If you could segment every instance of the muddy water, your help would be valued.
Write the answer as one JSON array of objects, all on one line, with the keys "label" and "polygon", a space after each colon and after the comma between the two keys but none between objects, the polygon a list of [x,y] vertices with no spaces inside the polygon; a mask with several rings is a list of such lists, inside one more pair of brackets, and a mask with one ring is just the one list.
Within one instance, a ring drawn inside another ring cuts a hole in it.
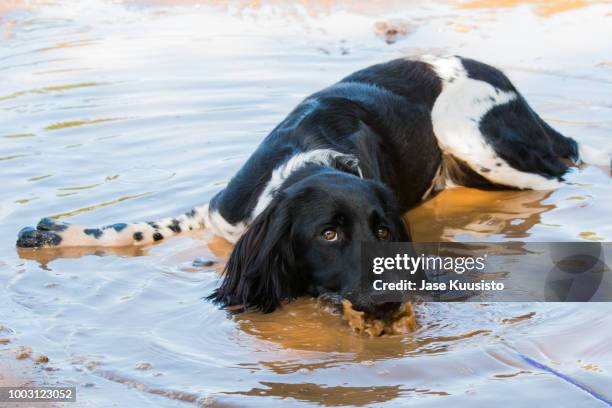
[{"label": "muddy water", "polygon": [[[48,1],[2,1],[0,33],[0,340],[0,384],[33,383],[77,385],[79,406],[185,406],[204,404],[224,406],[346,405],[465,404],[488,406],[494,401],[511,401],[513,405],[602,406],[612,398],[611,304],[422,304],[415,307],[421,327],[414,334],[371,339],[354,335],[342,321],[312,300],[302,299],[271,315],[247,314],[231,317],[201,299],[217,285],[217,274],[230,246],[205,231],[182,236],[149,248],[107,250],[15,251],[15,232],[46,214],[93,226],[123,220],[145,220],[178,213],[206,201],[225,184],[266,133],[303,97],[358,68],[394,57],[425,52],[458,53],[487,61],[504,68],[536,109],[558,129],[594,146],[609,146],[612,127],[612,8],[605,2],[571,1],[355,2],[261,2],[127,1]],[[612,180],[603,168],[585,167],[568,176],[569,184],[554,192],[486,192],[464,189],[448,190],[408,214],[416,239],[423,241],[450,240],[612,240]],[[215,267],[193,267],[196,257],[218,260]],[[18,347],[32,347],[32,358],[16,359]],[[41,354],[50,358],[48,365],[33,362]]]}]

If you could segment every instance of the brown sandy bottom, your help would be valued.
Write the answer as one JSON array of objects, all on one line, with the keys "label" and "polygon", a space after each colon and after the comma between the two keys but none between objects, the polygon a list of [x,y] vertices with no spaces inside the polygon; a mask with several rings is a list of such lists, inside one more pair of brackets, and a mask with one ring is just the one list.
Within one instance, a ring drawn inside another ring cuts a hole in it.
[{"label": "brown sandy bottom", "polygon": [[[0,349],[0,387],[24,387],[43,386],[50,385],[45,383],[45,370],[53,370],[45,366],[49,361],[47,356],[37,353],[33,353],[32,348],[23,346],[17,346],[8,348]],[[64,404],[56,402],[42,402],[4,403],[0,402],[0,407],[15,408],[56,408],[65,406]],[[0,342],[0,344],[8,345],[9,343],[4,343]]]}]

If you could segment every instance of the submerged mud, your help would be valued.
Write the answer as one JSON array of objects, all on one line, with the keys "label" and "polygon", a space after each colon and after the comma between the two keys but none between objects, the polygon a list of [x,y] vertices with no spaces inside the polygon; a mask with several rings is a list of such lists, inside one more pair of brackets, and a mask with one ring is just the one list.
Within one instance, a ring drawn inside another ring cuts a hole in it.
[{"label": "submerged mud", "polygon": [[366,312],[355,310],[350,300],[342,299],[342,312],[343,318],[355,332],[373,337],[377,337],[385,334],[389,335],[396,334],[405,334],[415,331],[417,327],[417,322],[412,303],[405,303],[401,305],[398,311],[391,313],[387,316],[382,318],[378,318],[367,314]]}]

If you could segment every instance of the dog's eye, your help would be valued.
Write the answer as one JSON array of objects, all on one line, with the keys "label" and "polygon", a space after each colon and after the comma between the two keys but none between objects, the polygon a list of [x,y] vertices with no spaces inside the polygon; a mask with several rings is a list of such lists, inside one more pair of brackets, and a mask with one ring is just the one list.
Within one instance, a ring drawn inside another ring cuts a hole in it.
[{"label": "dog's eye", "polygon": [[321,234],[321,235],[325,240],[330,241],[336,241],[338,238],[338,232],[333,229],[328,228],[324,230],[323,230]]},{"label": "dog's eye", "polygon": [[384,227],[379,227],[377,230],[377,238],[382,241],[385,241],[389,239],[390,237],[390,232],[388,228]]}]

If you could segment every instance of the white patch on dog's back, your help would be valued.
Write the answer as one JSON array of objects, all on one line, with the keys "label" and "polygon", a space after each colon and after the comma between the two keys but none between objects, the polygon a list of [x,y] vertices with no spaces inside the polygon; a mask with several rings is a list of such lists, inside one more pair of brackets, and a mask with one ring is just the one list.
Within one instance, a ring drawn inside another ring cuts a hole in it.
[{"label": "white patch on dog's back", "polygon": [[486,82],[470,78],[459,57],[446,57],[424,56],[420,59],[431,66],[443,83],[442,91],[436,100],[431,113],[433,129],[440,148],[445,152],[467,163],[471,169],[492,182],[524,189],[544,190],[558,188],[559,181],[546,178],[536,174],[519,171],[511,166],[497,154],[480,131],[479,126],[482,119],[492,108],[515,100],[519,96],[514,92],[503,91]]},{"label": "white patch on dog's back", "polygon": [[359,176],[363,178],[362,172],[358,165],[358,160],[355,156],[338,152],[332,149],[318,149],[296,154],[292,156],[285,162],[273,170],[271,177],[261,194],[255,207],[251,215],[251,221],[266,209],[273,199],[276,192],[287,178],[294,172],[308,164],[315,164],[323,166],[331,166],[336,162],[340,163],[356,172]]}]

